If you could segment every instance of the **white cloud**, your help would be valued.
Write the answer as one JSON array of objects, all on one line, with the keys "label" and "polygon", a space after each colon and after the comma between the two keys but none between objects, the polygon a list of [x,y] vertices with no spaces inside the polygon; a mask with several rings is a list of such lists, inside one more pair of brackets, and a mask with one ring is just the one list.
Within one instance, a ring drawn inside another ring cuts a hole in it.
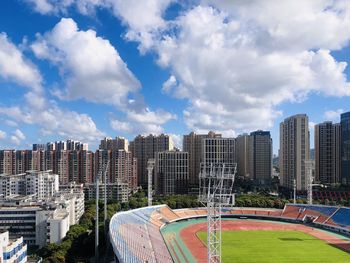
[{"label": "white cloud", "polygon": [[176,0],[149,0],[145,1],[133,0],[66,0],[62,1],[50,0],[26,0],[33,8],[37,12],[44,14],[51,14],[66,13],[70,7],[75,7],[81,13],[85,15],[90,15],[95,14],[96,9],[101,8],[105,8],[111,11],[115,16],[120,18],[124,24],[128,26],[128,30],[125,36],[126,39],[140,42],[139,49],[142,53],[144,52],[153,46],[156,35],[159,35],[162,30],[166,28],[167,22],[162,17],[167,7]]},{"label": "white cloud", "polygon": [[28,87],[36,90],[40,90],[41,86],[42,78],[36,66],[32,64],[29,60],[25,59],[21,51],[10,41],[5,33],[0,33],[0,77],[6,80],[12,81],[20,85]]},{"label": "white cloud", "polygon": [[139,112],[131,111],[127,113],[127,121],[122,121],[115,119],[111,119],[110,122],[111,127],[116,131],[127,133],[131,135],[144,134],[148,134],[150,133],[155,134],[159,134],[164,132],[162,125],[169,121],[177,118],[176,115],[171,114],[167,112],[159,110],[155,112],[151,111],[146,108],[142,111]]},{"label": "white cloud", "polygon": [[59,67],[66,84],[66,90],[55,91],[61,98],[74,99],[78,99],[82,98],[92,102],[112,104],[121,107],[126,107],[129,93],[137,92],[140,87],[140,83],[134,76],[120,57],[116,49],[111,45],[109,41],[100,37],[96,36],[96,32],[92,30],[83,31],[78,29],[77,24],[71,19],[62,19],[53,29],[52,31],[45,34],[44,36],[38,35],[38,39],[31,46],[36,56],[42,59],[48,59]]},{"label": "white cloud", "polygon": [[175,76],[171,75],[168,79],[168,80],[165,81],[162,86],[162,91],[165,93],[170,93],[176,86],[177,82]]},{"label": "white cloud", "polygon": [[[350,32],[343,30],[345,24],[350,24],[350,4],[342,7],[342,15],[339,15],[340,5],[330,7],[331,2],[319,1],[308,1],[304,2],[286,1],[282,4],[271,1],[255,3],[234,1],[218,1],[233,8],[226,9],[214,3],[219,9],[208,6],[198,6],[185,12],[172,24],[176,29],[170,29],[168,35],[163,35],[154,49],[159,55],[158,64],[169,69],[177,82],[175,90],[170,79],[165,83],[165,90],[172,90],[173,96],[188,99],[191,105],[184,111],[184,118],[189,128],[196,130],[245,131],[271,127],[275,118],[281,114],[277,106],[286,101],[298,102],[306,100],[310,93],[321,93],[327,96],[350,96],[350,86],[344,73],[346,63],[336,61],[328,50],[341,48],[349,42]],[[298,26],[294,26],[292,17],[296,17]],[[308,2],[318,2],[313,5]],[[297,6],[301,9],[301,15]],[[288,13],[286,19],[284,13]],[[331,37],[337,32],[337,36]],[[313,39],[302,39],[308,37]]]},{"label": "white cloud", "polygon": [[7,135],[6,132],[5,132],[1,130],[0,131],[0,140],[5,139]]},{"label": "white cloud", "polygon": [[5,124],[8,126],[13,127],[17,127],[18,125],[15,121],[11,120],[5,120]]},{"label": "white cloud", "polygon": [[183,142],[183,135],[177,134],[170,134],[172,138],[174,146],[175,147],[181,150],[183,145],[182,146]]},{"label": "white cloud", "polygon": [[[0,37],[0,42],[2,41],[3,46],[0,45],[0,58],[5,57],[9,65],[5,65],[5,67],[11,67],[10,69],[4,68],[5,63],[0,59],[0,76],[6,80],[12,81],[29,87],[31,89],[24,96],[24,104],[17,106],[0,106],[0,115],[5,116],[7,125],[14,126],[18,124],[23,124],[37,125],[43,134],[56,134],[61,136],[90,142],[98,139],[104,135],[96,126],[92,119],[86,114],[82,114],[66,109],[60,108],[55,101],[49,101],[45,96],[44,91],[40,86],[42,81],[40,73],[15,45],[8,40],[3,33]],[[25,139],[25,135],[17,128],[10,137],[11,142],[18,145]]]},{"label": "white cloud", "polygon": [[[190,105],[183,111],[184,119],[188,127],[197,131],[204,130],[218,130],[224,133],[240,132],[271,127],[276,117],[282,115],[278,107],[285,102],[301,102],[306,100],[311,93],[321,94],[327,96],[350,96],[350,86],[344,73],[347,63],[335,60],[330,51],[341,49],[349,44],[350,32],[350,4],[348,0],[282,1],[250,1],[202,0],[200,6],[191,1],[192,7],[180,11],[179,16],[171,21],[164,20],[164,14],[172,1],[151,0],[147,1],[99,0],[84,0],[87,10],[91,12],[96,8],[109,8],[127,27],[125,39],[138,42],[141,54],[150,51],[157,53],[157,63],[162,67],[169,69],[171,74],[169,78],[163,85],[162,90],[177,98],[187,99]],[[142,106],[137,112],[142,112],[146,107]],[[76,5],[76,1],[71,1],[71,5]],[[128,129],[136,130],[127,125]]]},{"label": "white cloud", "polygon": [[345,112],[344,111],[343,109],[336,109],[338,110],[333,110],[325,111],[324,113],[324,117],[323,115],[324,120],[329,121],[334,121],[339,122],[340,118],[340,115]]},{"label": "white cloud", "polygon": [[139,48],[140,52],[143,53],[154,46],[156,39],[161,35],[161,31],[166,28],[166,21],[162,18],[163,14],[167,8],[174,0],[149,0],[145,1],[133,0],[116,0],[114,1],[110,1],[115,15],[121,19],[128,27],[128,31],[125,35],[126,39],[132,41],[137,41],[140,43]]},{"label": "white cloud", "polygon": [[46,14],[50,13],[54,11],[54,7],[50,1],[46,0],[25,0],[33,6],[34,10],[42,14]]},{"label": "white cloud", "polygon": [[315,122],[309,121],[309,129],[312,134],[314,130],[314,128],[316,124]]},{"label": "white cloud", "polygon": [[12,134],[10,138],[11,141],[16,145],[20,145],[22,141],[26,139],[26,137],[21,130],[17,129],[12,133]]}]

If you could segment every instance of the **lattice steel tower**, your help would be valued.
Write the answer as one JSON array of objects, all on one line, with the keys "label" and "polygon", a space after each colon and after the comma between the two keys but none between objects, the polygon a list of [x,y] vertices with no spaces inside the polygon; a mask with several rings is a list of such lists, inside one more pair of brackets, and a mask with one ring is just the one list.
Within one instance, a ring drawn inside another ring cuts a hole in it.
[{"label": "lattice steel tower", "polygon": [[148,206],[152,206],[152,177],[155,164],[155,159],[148,159],[147,163],[148,177]]},{"label": "lattice steel tower", "polygon": [[201,164],[201,169],[199,177],[200,187],[199,200],[207,206],[207,233],[208,263],[217,263],[221,262],[221,207],[233,206],[234,202],[234,195],[232,194],[232,190],[236,172],[236,164],[229,164],[220,163],[211,165]]},{"label": "lattice steel tower", "polygon": [[319,184],[313,184],[314,178],[313,173],[315,166],[315,162],[312,160],[306,160],[304,161],[305,165],[305,168],[307,184],[307,200],[309,205],[311,205],[313,201],[313,186]]}]

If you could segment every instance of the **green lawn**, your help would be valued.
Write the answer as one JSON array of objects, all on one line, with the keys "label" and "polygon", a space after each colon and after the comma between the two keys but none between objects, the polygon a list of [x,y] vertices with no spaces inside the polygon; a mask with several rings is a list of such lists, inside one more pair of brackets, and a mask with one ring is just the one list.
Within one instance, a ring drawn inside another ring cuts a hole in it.
[{"label": "green lawn", "polygon": [[[321,240],[301,232],[293,231],[226,231],[222,233],[222,261],[228,263],[285,263],[312,263],[316,262],[335,263],[350,263],[350,254],[332,246]],[[206,243],[207,236],[206,232],[199,232],[198,235],[201,240]]]}]

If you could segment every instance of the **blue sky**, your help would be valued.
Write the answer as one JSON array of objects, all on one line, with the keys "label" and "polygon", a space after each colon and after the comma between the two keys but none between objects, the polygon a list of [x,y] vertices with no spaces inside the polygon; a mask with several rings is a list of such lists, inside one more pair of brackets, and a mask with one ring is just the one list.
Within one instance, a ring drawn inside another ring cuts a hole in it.
[{"label": "blue sky", "polygon": [[92,150],[96,147],[99,139],[105,136],[124,136],[131,139],[137,134],[162,133],[172,134],[176,143],[180,145],[182,135],[191,131],[204,132],[211,130],[221,132],[226,136],[233,136],[258,129],[270,130],[274,141],[274,153],[278,150],[279,123],[286,117],[299,113],[308,113],[311,136],[313,141],[313,124],[326,120],[339,121],[339,113],[350,110],[349,62],[350,58],[350,3],[346,1],[284,1],[280,3],[272,1],[238,1],[112,0],[57,1],[49,0],[15,0],[0,2],[0,85],[2,92],[0,98],[0,148],[29,148],[32,143],[43,142],[70,138],[90,143]]}]

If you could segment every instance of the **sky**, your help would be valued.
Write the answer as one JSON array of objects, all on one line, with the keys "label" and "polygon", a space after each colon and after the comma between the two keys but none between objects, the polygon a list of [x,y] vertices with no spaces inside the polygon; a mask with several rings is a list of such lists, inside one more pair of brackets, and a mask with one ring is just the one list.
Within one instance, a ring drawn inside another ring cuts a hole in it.
[{"label": "sky", "polygon": [[309,117],[311,141],[313,147],[313,125],[327,120],[338,122],[340,113],[350,111],[350,45],[350,1],[344,0],[283,1],[271,0],[197,0],[178,1],[169,0],[14,0],[0,2],[0,149],[10,148],[27,149],[34,143],[71,139],[89,143],[91,149],[95,149],[100,139],[106,136],[123,136],[131,140],[138,134],[163,133],[171,134],[176,145],[181,147],[182,135],[191,132],[206,133],[210,130],[221,132],[224,136],[231,137],[259,129],[272,131],[274,153],[278,153],[279,123],[287,116],[305,112]]}]

